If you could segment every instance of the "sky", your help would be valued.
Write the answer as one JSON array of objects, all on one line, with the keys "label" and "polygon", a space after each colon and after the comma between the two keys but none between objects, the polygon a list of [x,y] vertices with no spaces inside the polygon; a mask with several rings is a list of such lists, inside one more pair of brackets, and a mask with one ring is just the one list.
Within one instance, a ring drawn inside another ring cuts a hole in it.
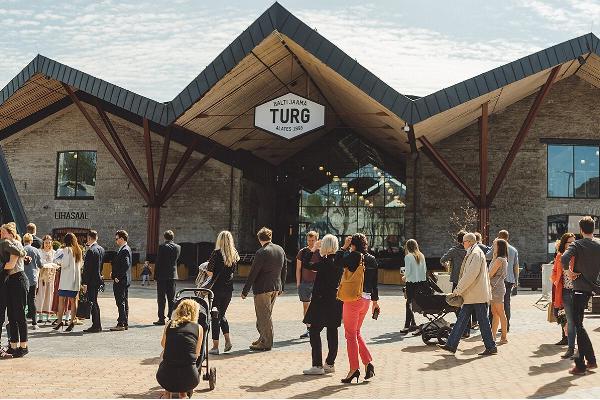
[{"label": "sky", "polygon": [[[443,1],[344,0],[314,1],[281,0],[282,5],[399,92],[408,95],[424,96],[539,50],[590,32],[600,31],[600,0],[528,1],[524,0],[482,1],[463,0]],[[4,86],[26,66],[38,53],[157,101],[170,101],[246,28],[274,2],[254,0],[205,1],[193,0],[110,0],[94,1],[72,0],[0,0],[0,87]]]}]

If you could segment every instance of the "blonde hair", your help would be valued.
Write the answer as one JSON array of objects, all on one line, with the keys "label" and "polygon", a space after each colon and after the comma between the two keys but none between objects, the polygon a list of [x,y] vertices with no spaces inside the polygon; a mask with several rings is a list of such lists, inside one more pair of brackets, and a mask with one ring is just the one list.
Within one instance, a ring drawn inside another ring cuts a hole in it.
[{"label": "blonde hair", "polygon": [[218,234],[215,247],[215,250],[220,250],[222,256],[226,267],[231,267],[235,265],[240,259],[239,255],[234,245],[234,241],[231,232],[227,231],[223,231]]},{"label": "blonde hair", "polygon": [[3,229],[13,236],[14,240],[18,242],[21,242],[21,238],[19,234],[18,235],[16,225],[14,222],[10,222],[1,226],[1,229]]},{"label": "blonde hair", "polygon": [[321,257],[324,257],[330,254],[331,254],[335,253],[338,249],[338,240],[335,236],[331,234],[326,234],[323,238],[321,242],[321,246],[319,250]]},{"label": "blonde hair", "polygon": [[194,300],[190,299],[182,300],[174,311],[171,321],[169,325],[170,328],[175,328],[183,323],[188,322],[193,322],[197,323],[199,317],[200,307],[198,303]]},{"label": "blonde hair", "polygon": [[307,238],[314,238],[318,240],[319,238],[319,233],[315,231],[310,231],[306,234]]},{"label": "blonde hair", "polygon": [[405,247],[405,254],[409,253],[413,255],[419,265],[421,261],[425,259],[424,255],[421,252],[418,245],[417,241],[413,239],[410,239],[406,242]]},{"label": "blonde hair", "polygon": [[33,241],[33,237],[30,233],[26,233],[23,237],[23,243],[31,244]]}]

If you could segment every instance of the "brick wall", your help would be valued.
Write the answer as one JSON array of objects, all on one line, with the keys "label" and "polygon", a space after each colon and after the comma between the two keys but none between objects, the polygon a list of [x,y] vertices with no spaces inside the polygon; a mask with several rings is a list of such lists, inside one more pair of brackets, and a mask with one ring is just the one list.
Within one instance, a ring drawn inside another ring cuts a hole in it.
[{"label": "brick wall", "polygon": [[[95,229],[99,232],[101,244],[108,249],[114,249],[114,232],[118,229],[126,229],[130,235],[130,246],[144,255],[146,246],[146,220],[147,210],[144,206],[144,201],[79,111],[72,105],[1,142],[13,178],[29,220],[36,223],[40,235],[51,232],[54,227],[79,227]],[[211,159],[190,181],[168,200],[161,212],[160,232],[173,228],[178,242],[214,241],[219,230],[231,228],[237,240],[247,241],[255,235],[242,220],[244,210],[246,187],[254,185],[243,179],[241,171]],[[56,200],[54,195],[56,175],[57,152],[67,150],[97,150],[96,192],[94,200]],[[110,117],[143,180],[147,178],[142,128],[111,115]],[[186,149],[172,141],[165,176],[165,182]],[[54,211],[87,211],[89,220],[54,220]],[[163,141],[162,137],[152,134],[152,144],[155,174],[158,174]],[[202,156],[195,153],[180,177]],[[87,107],[99,126],[103,126],[94,109]],[[260,187],[253,190],[262,196]],[[258,214],[260,224],[262,213],[259,209]]]},{"label": "brick wall", "polygon": [[[511,167],[490,211],[490,234],[493,238],[499,229],[508,229],[511,236],[511,243],[519,249],[522,262],[546,261],[547,254],[547,216],[564,213],[600,215],[600,200],[547,199],[547,145],[540,142],[541,138],[598,139],[600,122],[600,90],[577,77],[571,77],[555,84],[542,106],[525,142]],[[470,203],[422,152],[419,156],[417,171],[418,185],[413,187],[413,161],[407,162],[407,188],[406,233],[409,238],[413,231],[413,190],[417,190],[417,238],[425,255],[433,257],[440,256],[452,243],[452,238],[448,233],[449,221],[453,211],[458,212],[461,206]],[[488,192],[535,98],[534,94],[489,117],[489,129],[490,139]],[[477,124],[474,124],[434,145],[475,193],[479,193],[479,133]]]}]

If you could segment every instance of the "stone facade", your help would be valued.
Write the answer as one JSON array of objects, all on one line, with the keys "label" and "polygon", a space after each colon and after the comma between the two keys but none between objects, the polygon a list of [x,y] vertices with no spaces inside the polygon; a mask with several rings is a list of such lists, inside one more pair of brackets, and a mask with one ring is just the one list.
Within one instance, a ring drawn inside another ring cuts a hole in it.
[{"label": "stone facade", "polygon": [[[104,146],[78,109],[73,105],[29,127],[1,142],[13,179],[29,220],[37,224],[39,236],[51,232],[53,228],[72,227],[95,229],[99,232],[100,243],[110,250],[114,249],[114,232],[118,229],[126,229],[130,235],[130,246],[144,257],[146,248],[147,209],[141,196]],[[160,232],[171,228],[175,233],[177,242],[214,242],[219,230],[230,229],[242,249],[254,251],[257,246],[255,238],[254,226],[271,223],[270,216],[260,208],[270,209],[267,192],[259,185],[242,178],[242,171],[215,160],[211,160],[168,200],[161,211]],[[94,200],[55,200],[57,152],[69,150],[97,150],[96,190]],[[109,115],[119,135],[144,181],[147,177],[142,128],[117,117]],[[171,142],[165,177],[165,182],[185,151],[183,146]],[[155,176],[158,172],[163,142],[162,137],[151,134]],[[55,213],[61,211],[87,212],[88,220],[55,220]],[[195,153],[182,172],[181,177],[202,155]],[[95,110],[87,107],[99,126],[104,127]],[[248,223],[245,218],[256,223]]]},{"label": "stone facade", "polygon": [[[555,84],[544,102],[523,146],[514,161],[490,210],[490,237],[494,237],[499,229],[507,229],[511,236],[511,243],[519,249],[521,263],[547,261],[547,217],[556,214],[600,215],[600,200],[554,199],[547,197],[547,145],[541,142],[541,138],[578,139],[600,139],[598,129],[600,125],[600,90],[574,75]],[[412,161],[407,161],[407,187],[406,232],[408,237],[413,236],[413,190],[417,190],[417,236],[422,250],[429,257],[439,257],[454,242],[448,231],[452,212],[460,213],[460,208],[471,203],[466,198],[440,171],[424,154],[419,154],[417,169],[417,187],[413,186],[414,166]],[[532,95],[489,117],[489,190],[537,94]],[[479,133],[478,124],[474,124],[434,145],[437,149],[473,191],[479,194]]]}]

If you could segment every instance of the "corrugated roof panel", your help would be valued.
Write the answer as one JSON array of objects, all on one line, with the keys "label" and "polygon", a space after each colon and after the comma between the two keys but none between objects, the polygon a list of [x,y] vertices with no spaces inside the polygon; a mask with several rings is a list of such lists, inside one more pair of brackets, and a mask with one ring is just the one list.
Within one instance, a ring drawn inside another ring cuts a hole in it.
[{"label": "corrugated roof panel", "polygon": [[42,65],[40,69],[40,72],[47,74],[47,71],[50,64],[50,60],[48,58],[44,57],[43,56],[40,60]]},{"label": "corrugated roof panel", "polygon": [[285,22],[280,26],[279,30],[286,35],[291,38],[296,32],[300,27],[302,23],[299,19],[292,14],[290,14],[288,18],[286,18]]},{"label": "corrugated roof panel", "polygon": [[459,104],[467,101],[471,99],[471,98],[467,89],[465,81],[460,83],[454,86],[459,100]]},{"label": "corrugated roof panel", "polygon": [[538,55],[539,62],[541,66],[542,70],[543,70],[547,69],[551,67],[551,64],[546,51],[542,51],[537,53]]},{"label": "corrugated roof panel", "polygon": [[588,40],[589,36],[590,35],[586,35],[578,38],[577,37],[577,41],[579,45],[582,50],[582,53],[588,53],[590,50],[590,45],[591,45]]},{"label": "corrugated roof panel", "polygon": [[[181,102],[182,100],[184,110],[187,110],[193,103],[197,96],[198,95],[197,88],[194,82],[193,82],[187,86],[181,94],[182,95],[177,97],[182,97]],[[191,94],[193,89],[196,96],[196,97],[195,97]]]},{"label": "corrugated roof panel", "polygon": [[329,41],[327,39],[323,38],[321,42],[320,46],[314,55],[315,57],[325,63],[326,63],[329,58],[334,50],[335,46]]},{"label": "corrugated roof panel", "polygon": [[127,90],[122,89],[119,94],[116,104],[119,107],[123,108],[124,106],[127,94]]},{"label": "corrugated roof panel", "polygon": [[249,54],[252,50],[255,47],[250,33],[248,29],[247,29],[240,35],[239,39],[240,41],[245,54]]},{"label": "corrugated roof panel", "polygon": [[479,97],[480,93],[473,79],[470,79],[464,82],[467,92],[469,100],[474,98]]},{"label": "corrugated roof panel", "polygon": [[75,82],[76,70],[73,69],[69,67],[67,70],[65,78],[65,82],[70,85],[73,86],[74,86]]},{"label": "corrugated roof panel", "polygon": [[581,54],[577,53],[576,52],[574,48],[573,49],[572,41],[567,41],[569,42],[565,43],[564,50],[565,48],[565,53],[569,60],[571,60],[575,58]]},{"label": "corrugated roof panel", "polygon": [[292,39],[301,46],[304,47],[313,33],[314,31],[306,25],[302,23],[299,27],[295,34],[293,35]]},{"label": "corrugated roof panel", "polygon": [[442,90],[435,92],[433,95],[436,99],[440,109],[439,111],[442,112],[447,110],[451,108],[448,97],[447,96],[446,91]]},{"label": "corrugated roof panel", "polygon": [[204,71],[209,87],[212,87],[218,80],[212,64],[211,64]]},{"label": "corrugated roof panel", "polygon": [[581,47],[580,44],[578,40],[571,40],[569,42],[575,54],[574,58],[583,54],[587,52]]},{"label": "corrugated roof panel", "polygon": [[114,86],[114,88],[110,98],[110,101],[111,103],[116,105],[119,97],[119,95],[122,89],[120,87],[116,86]]},{"label": "corrugated roof panel", "polygon": [[243,47],[241,42],[238,37],[229,47],[230,48],[236,64],[240,63],[246,55],[246,53],[243,48]]},{"label": "corrugated roof panel", "polygon": [[368,94],[370,93],[376,83],[378,78],[372,73],[371,72],[367,70],[360,84],[359,88]]},{"label": "corrugated roof panel", "polygon": [[415,108],[415,112],[416,110],[419,120],[423,120],[427,118],[431,115],[427,109],[425,102],[421,99],[421,101],[416,101],[414,102]]},{"label": "corrugated roof panel", "polygon": [[124,108],[130,111],[131,111],[132,106],[134,97],[135,97],[133,93],[129,92],[128,92],[125,99]]},{"label": "corrugated roof panel", "polygon": [[348,78],[348,80],[356,86],[359,86],[362,81],[363,78],[367,71],[363,66],[358,63],[357,62],[355,66],[353,69]]},{"label": "corrugated roof panel", "polygon": [[304,47],[308,52],[314,55],[317,51],[319,48],[321,44],[320,36],[317,32],[313,30],[307,41],[305,46]]},{"label": "corrugated roof panel", "polygon": [[559,63],[562,63],[570,59],[567,53],[567,49],[564,44],[562,44],[560,45],[555,46],[555,49]]},{"label": "corrugated roof panel", "polygon": [[533,71],[533,73],[536,73],[542,71],[543,69],[541,65],[538,57],[537,54],[536,54],[528,56],[528,59]]},{"label": "corrugated roof panel", "polygon": [[515,74],[515,76],[516,80],[520,80],[524,78],[525,76],[525,74],[522,67],[520,62],[513,62],[511,65]]},{"label": "corrugated roof panel", "polygon": [[264,38],[267,33],[263,33],[259,24],[255,22],[249,27],[249,32],[253,42],[253,48],[257,46]]},{"label": "corrugated roof panel", "polygon": [[347,56],[346,56],[337,71],[340,75],[347,79],[352,71],[352,70],[356,64],[356,61]]},{"label": "corrugated roof panel", "polygon": [[151,119],[153,115],[156,108],[156,102],[153,101],[149,101],[148,107],[144,115],[147,119]]},{"label": "corrugated roof panel", "polygon": [[525,76],[528,76],[534,74],[533,69],[528,58],[527,57],[519,60],[519,62],[523,69]]},{"label": "corrugated roof panel", "polygon": [[151,117],[147,118],[150,120],[157,123],[160,123],[164,109],[164,105],[160,103],[154,103],[156,104],[154,112]]},{"label": "corrugated roof panel", "polygon": [[76,87],[80,89],[84,87],[83,83],[83,79],[84,75],[82,72],[78,71],[76,71],[73,84]]},{"label": "corrugated roof panel", "polygon": [[135,96],[135,97],[133,100],[131,107],[131,111],[137,114],[139,114],[139,110],[142,98],[139,96]]},{"label": "corrugated roof panel", "polygon": [[550,48],[544,51],[550,62],[550,66],[552,67],[559,64],[560,63],[554,48]]},{"label": "corrugated roof panel", "polygon": [[207,80],[206,81],[205,72],[201,73],[199,77],[197,78],[196,83],[198,87],[199,93],[200,91],[200,96],[203,96],[209,88]]},{"label": "corrugated roof panel", "polygon": [[436,100],[435,95],[429,95],[424,98],[424,102],[428,111],[429,116],[430,115],[434,115],[440,112],[441,111],[438,105]]},{"label": "corrugated roof panel", "polygon": [[328,66],[337,71],[337,70],[345,58],[346,56],[339,48],[335,47],[334,48],[327,61],[326,62]]},{"label": "corrugated roof panel", "polygon": [[261,15],[257,21],[260,26],[261,30],[264,34],[265,36],[271,33],[275,30],[275,28],[272,24],[272,22],[268,11]]},{"label": "corrugated roof panel", "polygon": [[214,67],[217,78],[219,81],[227,72],[227,71],[223,62],[220,57],[217,57],[213,62],[212,64]]},{"label": "corrugated roof panel", "polygon": [[185,108],[182,102],[181,101],[181,96],[177,96],[172,102],[173,107],[176,115],[179,115],[184,112]]},{"label": "corrugated roof panel", "polygon": [[148,109],[149,99],[142,97],[141,100],[140,106],[138,110],[138,115],[146,115],[147,107]]},{"label": "corrugated roof panel", "polygon": [[497,81],[494,74],[494,71],[491,71],[484,74],[483,75],[488,91],[490,92],[500,87],[500,86]]},{"label": "corrugated roof panel", "polygon": [[383,97],[380,102],[383,106],[389,109],[392,108],[392,107],[398,96],[398,94],[395,90],[388,86],[388,88],[385,92]]},{"label": "corrugated roof panel", "polygon": [[58,69],[55,73],[56,80],[63,81],[64,74],[65,72],[66,66],[61,64],[58,64]]},{"label": "corrugated roof panel", "polygon": [[230,71],[235,67],[236,63],[234,58],[230,47],[228,46],[221,54],[221,59],[227,71]]},{"label": "corrugated roof panel", "polygon": [[473,80],[477,89],[479,95],[480,94],[484,94],[489,92],[490,91],[488,88],[484,78],[483,75],[479,75],[472,79]]}]

